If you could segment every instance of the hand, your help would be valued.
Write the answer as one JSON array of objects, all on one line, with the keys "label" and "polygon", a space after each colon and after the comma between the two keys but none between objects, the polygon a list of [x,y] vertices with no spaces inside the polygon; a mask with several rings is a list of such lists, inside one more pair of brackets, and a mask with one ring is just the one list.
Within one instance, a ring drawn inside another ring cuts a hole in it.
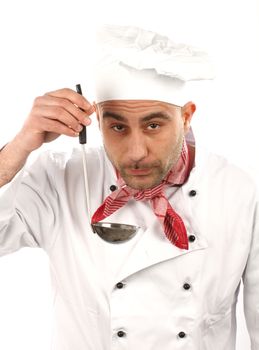
[{"label": "hand", "polygon": [[21,130],[17,136],[19,139],[19,144],[26,152],[30,152],[40,147],[43,143],[52,141],[61,135],[76,137],[82,129],[82,125],[87,126],[92,122],[89,117],[95,110],[94,106],[89,103],[84,97],[72,90],[66,88],[47,93],[35,99],[32,109]]}]

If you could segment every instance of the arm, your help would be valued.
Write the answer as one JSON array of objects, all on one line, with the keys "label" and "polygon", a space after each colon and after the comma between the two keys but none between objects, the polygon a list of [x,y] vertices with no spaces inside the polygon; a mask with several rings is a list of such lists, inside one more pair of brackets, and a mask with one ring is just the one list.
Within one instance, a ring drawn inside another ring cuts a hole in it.
[{"label": "arm", "polygon": [[11,181],[16,174],[24,165],[29,154],[29,152],[27,152],[20,147],[20,145],[19,138],[15,138],[12,142],[9,143],[1,150],[0,155],[0,187],[1,187]]},{"label": "arm", "polygon": [[63,159],[55,157],[56,154],[49,151],[41,153],[33,163],[29,167],[25,167],[10,183],[0,188],[0,256],[11,253],[23,247],[40,247],[47,250],[51,247],[52,243],[55,239],[58,227],[56,224],[57,220],[57,216],[60,211],[59,202],[56,189],[56,179],[62,172],[60,165]]},{"label": "arm", "polygon": [[251,350],[259,350],[259,203],[254,205],[254,215],[253,234],[251,242],[251,247],[249,256],[245,271],[243,276],[244,288],[244,308],[247,326],[250,337],[251,343]]},{"label": "arm", "polygon": [[[22,128],[15,138],[2,149],[0,155],[0,256],[13,252],[24,246],[36,247],[40,246],[47,249],[51,244],[54,232],[56,218],[55,213],[59,212],[53,176],[51,169],[55,168],[56,161],[47,157],[44,152],[38,159],[29,169],[17,174],[24,164],[29,154],[34,150],[38,148],[45,142],[49,142],[55,139],[61,134],[72,136],[77,136],[82,127],[81,124],[88,125],[90,121],[89,116],[94,110],[84,97],[69,89],[63,89],[45,95],[36,99],[29,115]],[[78,109],[83,109],[87,112]]]},{"label": "arm", "polygon": [[76,137],[82,129],[82,125],[90,125],[89,115],[93,114],[94,108],[85,98],[74,91],[69,89],[61,89],[36,98],[31,111],[20,132],[16,135],[14,139],[3,148],[0,153],[0,187],[11,181],[18,171],[22,168],[25,163],[27,158],[32,151],[38,149],[43,143],[52,141],[62,134],[67,136]]}]

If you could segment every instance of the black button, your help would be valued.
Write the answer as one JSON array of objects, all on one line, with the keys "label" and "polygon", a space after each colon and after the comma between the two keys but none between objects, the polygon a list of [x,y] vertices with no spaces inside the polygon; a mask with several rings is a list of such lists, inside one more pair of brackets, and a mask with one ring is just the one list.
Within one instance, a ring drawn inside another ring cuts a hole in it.
[{"label": "black button", "polygon": [[117,336],[119,337],[123,337],[126,336],[126,333],[123,331],[121,330],[117,332]]},{"label": "black button", "polygon": [[116,286],[118,289],[122,289],[124,286],[125,285],[121,282],[118,282],[116,285]]},{"label": "black button", "polygon": [[114,192],[117,188],[117,186],[115,185],[111,185],[110,187],[110,191]]},{"label": "black button", "polygon": [[189,192],[189,196],[192,197],[196,196],[197,192],[196,190],[192,190]]},{"label": "black button", "polygon": [[180,331],[178,335],[179,337],[180,338],[184,338],[186,335],[186,333],[182,331],[181,332]]},{"label": "black button", "polygon": [[193,235],[191,235],[188,237],[189,241],[190,242],[194,242],[196,239],[197,238]]},{"label": "black button", "polygon": [[192,286],[188,283],[185,283],[183,286],[183,287],[185,290],[189,290],[191,287]]}]

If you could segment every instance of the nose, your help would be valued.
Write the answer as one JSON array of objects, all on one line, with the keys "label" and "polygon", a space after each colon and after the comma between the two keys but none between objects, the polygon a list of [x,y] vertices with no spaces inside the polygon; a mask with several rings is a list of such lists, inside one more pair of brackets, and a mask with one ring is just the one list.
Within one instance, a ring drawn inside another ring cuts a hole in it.
[{"label": "nose", "polygon": [[131,160],[129,161],[138,162],[144,159],[148,154],[148,149],[146,140],[144,135],[140,132],[136,131],[137,132],[132,132],[129,138],[128,139],[128,145],[127,149],[128,157]]}]

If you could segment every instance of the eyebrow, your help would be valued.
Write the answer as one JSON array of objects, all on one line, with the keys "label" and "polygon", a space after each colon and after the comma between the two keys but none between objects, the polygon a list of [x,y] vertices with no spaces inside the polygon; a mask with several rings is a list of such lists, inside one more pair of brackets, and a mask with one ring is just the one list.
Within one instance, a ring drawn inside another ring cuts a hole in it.
[{"label": "eyebrow", "polygon": [[[142,120],[139,121],[143,122],[147,122],[152,120],[155,119],[171,120],[171,116],[168,114],[164,112],[154,112],[140,119]],[[127,118],[112,112],[107,111],[103,113],[103,118],[112,118],[118,120],[116,121],[126,122],[127,120]]]}]

